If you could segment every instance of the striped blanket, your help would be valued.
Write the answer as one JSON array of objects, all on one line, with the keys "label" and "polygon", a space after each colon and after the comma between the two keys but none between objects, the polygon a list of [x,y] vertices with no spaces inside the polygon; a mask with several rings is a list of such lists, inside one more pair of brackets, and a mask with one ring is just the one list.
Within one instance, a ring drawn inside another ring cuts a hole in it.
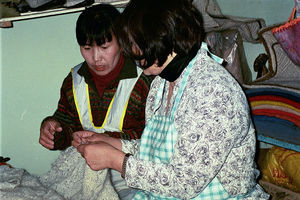
[{"label": "striped blanket", "polygon": [[253,119],[258,135],[259,140],[293,150],[300,151],[300,93],[295,90],[285,88],[276,86],[260,86],[258,87],[246,88],[245,92],[249,101],[250,106]]}]

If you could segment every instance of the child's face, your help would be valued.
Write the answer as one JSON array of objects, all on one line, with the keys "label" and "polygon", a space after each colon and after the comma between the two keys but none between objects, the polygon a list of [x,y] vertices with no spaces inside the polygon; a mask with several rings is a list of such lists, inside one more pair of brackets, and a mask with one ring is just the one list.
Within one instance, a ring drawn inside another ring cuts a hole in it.
[{"label": "child's face", "polygon": [[80,50],[83,57],[87,63],[90,69],[94,71],[97,75],[102,76],[106,75],[112,71],[116,66],[119,60],[120,56],[120,50],[119,46],[115,37],[113,35],[112,41],[108,42],[105,43],[100,46],[98,46],[95,42],[91,45],[80,46]]}]

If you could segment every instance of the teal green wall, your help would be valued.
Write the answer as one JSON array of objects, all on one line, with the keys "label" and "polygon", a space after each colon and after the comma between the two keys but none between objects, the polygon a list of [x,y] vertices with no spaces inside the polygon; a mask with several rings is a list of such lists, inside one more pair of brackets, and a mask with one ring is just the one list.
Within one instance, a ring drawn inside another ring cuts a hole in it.
[{"label": "teal green wall", "polygon": [[[46,172],[50,167],[51,163],[58,156],[58,152],[49,151],[45,149],[38,143],[40,122],[44,117],[53,113],[56,108],[59,97],[59,90],[64,77],[65,77],[72,67],[82,61],[75,37],[75,22],[79,13],[28,20],[13,22],[14,28],[0,29],[0,43],[1,47],[0,58],[0,74],[1,78],[0,85],[0,141],[0,155],[11,158],[10,164],[18,168],[26,168],[30,173],[40,174]],[[267,24],[271,24],[284,21],[288,18],[290,12],[293,6],[293,0],[218,0],[220,6],[224,14],[252,17],[260,17],[265,19]],[[264,48],[260,45],[245,44],[245,48],[249,65],[252,66],[254,60],[259,53],[264,52]]]},{"label": "teal green wall", "polygon": [[1,127],[1,141],[0,146],[1,151],[0,155],[12,158],[10,164],[16,167],[24,168],[33,173],[41,173],[46,171],[50,167],[50,163],[57,157],[58,153],[44,149],[38,142],[40,121],[47,115],[52,115],[56,108],[59,97],[60,87],[64,78],[70,70],[70,68],[83,60],[76,42],[75,33],[75,23],[79,13],[60,16],[42,18],[30,20],[18,21],[13,23],[14,28],[4,29],[0,29],[1,33],[1,47],[2,51],[1,68]]}]

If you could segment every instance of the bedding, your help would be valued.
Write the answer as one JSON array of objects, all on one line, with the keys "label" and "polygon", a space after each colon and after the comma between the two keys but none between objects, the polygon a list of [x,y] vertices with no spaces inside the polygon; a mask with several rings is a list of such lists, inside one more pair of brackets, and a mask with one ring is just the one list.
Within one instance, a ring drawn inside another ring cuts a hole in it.
[{"label": "bedding", "polygon": [[95,171],[91,170],[84,160],[74,147],[70,147],[62,152],[56,161],[52,165],[50,170],[44,174],[39,176],[36,176],[29,173],[24,169],[12,168],[6,165],[0,166],[0,200],[20,200],[33,199],[62,200],[66,199],[75,200],[92,200],[119,199],[111,183],[110,174],[108,170]]},{"label": "bedding", "polygon": [[245,92],[247,96],[251,109],[254,124],[256,128],[258,135],[258,140],[276,145],[284,148],[291,149],[296,151],[300,151],[300,93],[296,90],[281,87],[277,86],[254,86],[246,88]]}]

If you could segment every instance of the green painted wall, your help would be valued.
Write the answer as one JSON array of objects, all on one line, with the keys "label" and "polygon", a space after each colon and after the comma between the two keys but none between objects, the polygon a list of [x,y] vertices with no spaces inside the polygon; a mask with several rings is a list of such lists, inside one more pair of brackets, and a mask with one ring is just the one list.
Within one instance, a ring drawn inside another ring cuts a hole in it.
[{"label": "green painted wall", "polygon": [[60,87],[64,78],[69,72],[71,67],[77,64],[83,60],[76,42],[75,33],[75,23],[79,13],[60,16],[42,18],[30,20],[18,21],[13,23],[14,27],[7,29],[1,29],[1,47],[2,51],[1,66],[1,132],[0,155],[12,158],[10,164],[19,168],[24,168],[33,173],[42,173],[46,171],[50,168],[50,164],[57,156],[59,152],[50,151],[45,149],[38,143],[40,122],[46,115],[52,115],[56,108],[59,97]]},{"label": "green painted wall", "polygon": [[[0,155],[11,158],[10,164],[18,168],[26,168],[30,173],[41,174],[47,171],[59,152],[55,152],[44,149],[38,142],[40,122],[44,117],[53,113],[56,108],[59,97],[59,90],[64,77],[65,77],[72,67],[82,61],[75,37],[75,23],[79,13],[14,22],[14,28],[0,29],[0,75],[1,79],[0,84]],[[217,0],[224,14],[240,16],[264,18],[268,24],[285,21],[288,17],[293,6],[293,0]],[[264,52],[264,48],[260,45],[246,44],[245,48],[248,60],[249,66],[252,66],[254,60],[259,53]]]}]

